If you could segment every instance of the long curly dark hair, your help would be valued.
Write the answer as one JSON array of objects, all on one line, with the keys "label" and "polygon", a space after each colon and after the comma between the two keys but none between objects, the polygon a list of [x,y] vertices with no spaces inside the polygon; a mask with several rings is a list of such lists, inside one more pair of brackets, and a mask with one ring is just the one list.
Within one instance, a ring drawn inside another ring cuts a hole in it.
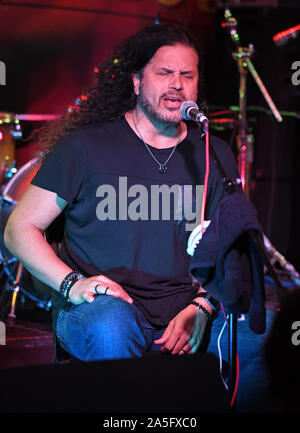
[{"label": "long curly dark hair", "polygon": [[95,68],[95,82],[92,87],[85,92],[83,97],[79,98],[73,107],[67,109],[60,118],[49,123],[39,130],[37,138],[40,150],[46,154],[50,151],[61,138],[67,135],[73,130],[84,126],[96,124],[107,121],[112,121],[123,117],[126,112],[132,110],[136,105],[136,96],[133,90],[132,72],[141,72],[161,46],[171,46],[177,43],[192,47],[197,52],[199,59],[198,105],[203,107],[203,83],[202,60],[202,50],[198,41],[186,30],[174,23],[165,23],[150,26],[129,37],[99,66]]}]

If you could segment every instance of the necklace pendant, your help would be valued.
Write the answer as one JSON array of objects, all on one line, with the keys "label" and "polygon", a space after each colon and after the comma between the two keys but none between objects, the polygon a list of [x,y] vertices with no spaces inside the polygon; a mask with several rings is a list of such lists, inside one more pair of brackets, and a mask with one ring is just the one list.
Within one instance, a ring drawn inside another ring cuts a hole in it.
[{"label": "necklace pendant", "polygon": [[160,163],[159,168],[160,173],[165,174],[167,171],[167,167],[165,165],[161,164]]}]

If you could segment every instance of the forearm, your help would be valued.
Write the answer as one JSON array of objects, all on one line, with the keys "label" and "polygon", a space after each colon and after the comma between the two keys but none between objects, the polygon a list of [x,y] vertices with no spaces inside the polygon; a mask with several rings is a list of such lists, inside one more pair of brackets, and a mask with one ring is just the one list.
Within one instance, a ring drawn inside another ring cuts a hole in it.
[{"label": "forearm", "polygon": [[59,290],[60,283],[64,278],[72,269],[59,259],[44,237],[43,231],[29,225],[20,225],[11,227],[8,223],[4,233],[4,241],[7,248],[26,268],[33,276],[56,290]]},{"label": "forearm", "polygon": [[[21,222],[19,218],[16,223],[8,222],[4,235],[4,241],[6,246],[14,256],[18,258],[29,271],[35,277],[54,289],[59,291],[61,283],[70,272],[75,270],[72,269],[59,259],[52,248],[45,239],[43,235],[43,231],[28,223]],[[86,301],[93,302],[96,294],[105,293],[115,297],[119,297],[132,304],[133,300],[119,284],[103,275],[96,275],[91,277],[80,278],[70,283],[67,293],[63,290],[62,295],[66,297],[70,302],[77,305]]]}]

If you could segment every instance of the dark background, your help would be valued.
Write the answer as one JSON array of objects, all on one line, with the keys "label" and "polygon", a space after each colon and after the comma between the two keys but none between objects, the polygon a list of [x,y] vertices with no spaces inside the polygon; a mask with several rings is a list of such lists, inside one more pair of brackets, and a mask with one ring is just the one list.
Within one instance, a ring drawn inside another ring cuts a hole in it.
[{"label": "dark background", "polygon": [[[92,80],[93,70],[123,38],[154,22],[159,17],[160,22],[178,21],[187,26],[202,42],[204,49],[205,75],[205,94],[210,113],[238,104],[239,76],[237,66],[232,56],[233,46],[229,36],[221,27],[224,10],[218,6],[219,2],[206,0],[165,1],[145,0],[48,0],[12,1],[0,3],[0,60],[6,64],[6,86],[0,86],[0,111],[18,114],[55,114],[75,100]],[[250,74],[247,89],[247,116],[254,141],[254,147],[251,182],[251,199],[256,207],[265,233],[274,246],[300,271],[298,207],[300,179],[299,168],[299,118],[284,115],[284,121],[279,125],[267,111],[268,107]],[[257,71],[264,83],[278,109],[300,113],[300,85],[294,87],[291,81],[292,71],[291,66],[294,61],[300,61],[300,36],[281,47],[275,47],[272,38],[275,34],[300,23],[300,0],[296,1],[281,1],[280,6],[231,7],[231,11],[239,23],[238,29],[243,45],[254,44],[255,53],[252,59]],[[30,138],[31,131],[43,125],[41,121],[21,121],[23,138],[15,141],[17,168],[21,167],[34,156],[37,150],[34,140]],[[230,141],[234,129],[216,130],[212,121],[210,132]],[[251,4],[277,4],[276,1],[255,1]],[[233,141],[233,152],[237,144]]]}]

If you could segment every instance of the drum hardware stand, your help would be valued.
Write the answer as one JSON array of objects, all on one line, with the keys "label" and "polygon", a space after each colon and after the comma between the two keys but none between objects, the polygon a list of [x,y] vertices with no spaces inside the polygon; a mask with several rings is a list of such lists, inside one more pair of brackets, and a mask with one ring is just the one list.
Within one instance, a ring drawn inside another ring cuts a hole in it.
[{"label": "drum hardware stand", "polygon": [[17,296],[20,290],[20,288],[19,284],[23,269],[23,265],[19,262],[18,267],[17,274],[14,282],[11,288],[9,289],[13,291],[11,303],[10,311],[7,317],[8,319],[8,321],[14,321],[16,317],[15,312]]},{"label": "drum hardware stand", "polygon": [[[8,320],[13,321],[16,317],[15,313],[17,297],[19,293],[23,294],[27,297],[35,302],[39,308],[43,308],[48,312],[51,306],[51,300],[41,300],[37,301],[33,295],[20,284],[21,279],[24,267],[23,267],[22,263],[18,261],[16,257],[13,257],[9,259],[0,259],[0,264],[4,265],[3,266],[3,270],[1,272],[1,278],[4,271],[7,276],[9,284],[3,289],[9,292],[13,292],[10,304],[10,311],[7,316]],[[15,278],[12,273],[9,269],[9,265],[18,262],[17,274]]]},{"label": "drum hardware stand", "polygon": [[[240,38],[237,32],[237,21],[232,15],[230,10],[226,8],[224,13],[225,21],[221,26],[227,29],[236,48],[233,56],[237,63],[240,77],[239,92],[239,115],[238,119],[239,127],[237,137],[238,153],[238,163],[243,189],[247,197],[249,197],[249,189],[250,170],[253,158],[253,140],[251,136],[247,135],[246,102],[247,82],[248,69],[249,70],[271,110],[276,120],[281,123],[282,118],[263,83],[256,71],[251,61],[254,50],[251,43],[248,48],[241,47]],[[228,340],[229,348],[229,385],[228,390],[232,398],[235,388],[237,368],[237,315],[229,313],[229,336]],[[263,241],[252,233],[252,238],[261,253],[263,257],[267,268],[276,286],[277,292],[279,299],[280,305],[284,304],[286,297],[285,291],[272,265],[266,249],[266,242],[269,246],[268,250],[270,254],[275,252],[270,246],[271,244],[265,236]],[[233,405],[234,410],[236,398]]]},{"label": "drum hardware stand", "polygon": [[248,69],[249,70],[277,121],[281,122],[283,119],[276,107],[263,83],[255,69],[253,64],[251,61],[254,51],[253,45],[251,44],[246,48],[241,46],[239,36],[237,32],[237,21],[232,15],[229,9],[225,9],[224,18],[225,16],[225,21],[221,26],[227,29],[237,49],[233,54],[233,56],[237,63],[240,77],[239,90],[239,112],[238,117],[239,131],[237,135],[238,154],[238,165],[240,172],[244,193],[249,197],[249,190],[250,168],[253,161],[253,137],[247,134],[246,102]]},{"label": "drum hardware stand", "polygon": [[273,264],[277,262],[279,262],[280,266],[287,272],[297,287],[300,287],[300,275],[296,270],[291,263],[289,263],[283,255],[277,251],[266,236],[264,234],[264,244],[267,251],[271,257],[271,263]]},{"label": "drum hardware stand", "polygon": [[[8,259],[0,259],[0,263],[3,267],[3,270],[1,272],[1,279],[4,272],[7,276],[8,280],[4,286],[4,290],[9,292],[13,291],[11,302],[10,311],[8,315],[8,320],[11,321],[15,319],[15,308],[16,304],[17,296],[20,290],[19,282],[21,277],[22,271],[22,266],[19,262],[18,266],[17,275],[15,279],[12,274],[8,266],[18,261],[16,257]],[[7,287],[7,282],[9,284]]]}]

